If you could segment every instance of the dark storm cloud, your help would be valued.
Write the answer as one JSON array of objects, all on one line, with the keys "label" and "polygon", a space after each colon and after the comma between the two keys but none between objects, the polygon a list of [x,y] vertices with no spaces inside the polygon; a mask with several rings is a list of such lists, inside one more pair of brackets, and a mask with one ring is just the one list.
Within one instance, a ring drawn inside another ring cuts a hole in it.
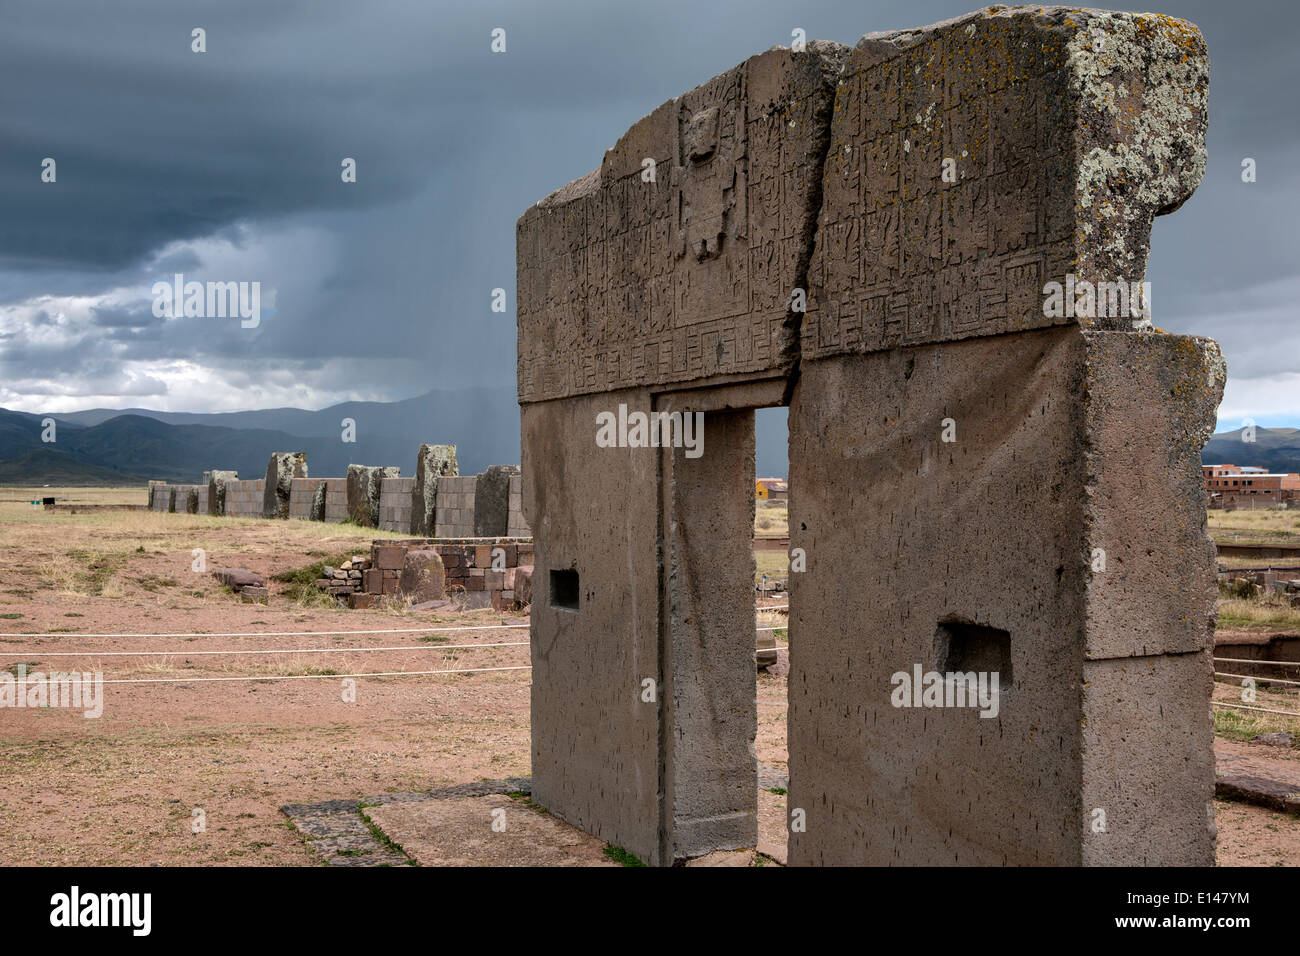
[{"label": "dark storm cloud", "polygon": [[[504,287],[514,303],[514,221],[531,202],[591,169],[630,124],[665,100],[804,28],[809,36],[851,43],[867,31],[917,26],[975,9],[973,1],[865,3],[860,0],[618,3],[514,2],[455,4],[441,0],[146,2],[6,0],[0,49],[0,370],[27,384],[4,398],[69,393],[82,376],[89,396],[118,381],[124,396],[159,387],[167,406],[167,363],[196,363],[216,382],[298,380],[329,401],[359,392],[391,398],[439,387],[513,382],[514,320],[488,309],[492,288]],[[1209,41],[1212,62],[1210,160],[1204,184],[1182,211],[1158,221],[1149,268],[1158,326],[1219,337],[1235,380],[1283,375],[1300,349],[1292,311],[1300,185],[1289,161],[1300,133],[1295,117],[1294,5],[1167,1],[1154,6],[1199,24]],[[213,319],[160,320],[149,310],[150,286],[179,272],[198,280],[259,280],[269,297],[256,330]],[[1258,183],[1240,182],[1240,161],[1248,155],[1258,162]],[[340,183],[340,160],[357,159],[358,183]],[[489,52],[490,30],[507,29],[506,54]],[[57,160],[58,183],[40,182],[41,159]],[[190,52],[194,27],[206,29],[207,53]],[[39,385],[45,375],[59,377],[57,389]],[[1275,347],[1258,347],[1263,328]]]}]

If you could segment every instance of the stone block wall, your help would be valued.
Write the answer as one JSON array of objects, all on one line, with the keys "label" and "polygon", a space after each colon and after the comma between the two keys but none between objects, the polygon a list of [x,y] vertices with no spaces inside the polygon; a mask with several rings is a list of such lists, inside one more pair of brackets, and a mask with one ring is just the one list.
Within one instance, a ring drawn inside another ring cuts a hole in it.
[{"label": "stone block wall", "polygon": [[530,537],[531,534],[522,510],[522,475],[515,475],[510,478],[509,489],[508,522],[507,533],[508,537]]},{"label": "stone block wall", "polygon": [[[495,465],[476,475],[456,476],[455,446],[421,445],[418,475],[402,479],[396,467],[350,466],[350,478],[308,478],[303,453],[274,453],[267,470],[276,477],[269,502],[266,479],[239,480],[235,471],[208,471],[202,484],[171,485],[161,481],[150,481],[148,507],[152,511],[225,515],[237,517],[281,517],[337,523],[349,518],[390,532],[446,539],[528,537],[530,533],[522,510],[522,482],[517,465]],[[260,490],[263,502],[255,508],[251,496]]]},{"label": "stone block wall", "polygon": [[[169,484],[165,482],[151,481],[149,489],[149,499],[148,510],[164,513],[192,513],[207,514],[208,486],[197,484]],[[196,497],[191,501],[191,493]]]},{"label": "stone block wall", "polygon": [[[200,503],[206,503],[206,486],[195,484],[178,484],[169,486],[172,493],[170,497],[170,510],[176,513],[203,513],[199,507]],[[198,496],[202,490],[202,501]],[[191,493],[195,495],[191,502]]]},{"label": "stone block wall", "polygon": [[413,551],[435,551],[442,560],[446,596],[464,601],[473,608],[490,606],[498,610],[509,610],[531,602],[531,581],[533,549],[531,540],[506,538],[467,538],[459,540],[426,539],[383,539],[372,542],[370,558],[372,568],[364,582],[366,591],[375,594],[401,594],[400,582],[402,570],[407,566],[406,553]]},{"label": "stone block wall", "polygon": [[445,598],[465,603],[470,608],[491,607],[500,611],[514,611],[532,603],[533,548],[529,539],[491,538],[470,538],[457,541],[417,538],[413,539],[379,539],[372,542],[368,555],[357,555],[338,568],[327,568],[315,585],[353,608],[371,608],[384,597],[417,601]]},{"label": "stone block wall", "polygon": [[435,514],[436,536],[446,538],[456,538],[473,537],[474,530],[475,491],[477,476],[448,476],[440,479],[437,490]]},{"label": "stone block wall", "polygon": [[147,506],[148,510],[161,511],[167,511],[167,501],[166,496],[163,492],[167,486],[166,482],[158,481],[150,481],[148,488],[148,502]]},{"label": "stone block wall", "polygon": [[325,483],[323,520],[328,523],[340,523],[348,517],[347,502],[347,478],[326,478]]},{"label": "stone block wall", "polygon": [[411,533],[412,499],[415,477],[381,478],[380,487],[379,514],[378,527],[383,530],[406,534]]},{"label": "stone block wall", "polygon": [[231,517],[256,518],[263,516],[263,500],[265,483],[264,479],[230,481],[226,485],[225,515]]},{"label": "stone block wall", "polygon": [[326,480],[317,478],[293,478],[291,484],[290,492],[289,519],[311,520],[312,515],[312,507],[318,487]]},{"label": "stone block wall", "polygon": [[289,515],[290,519],[309,520],[320,520],[336,524],[347,518],[346,478],[294,478],[292,484],[290,494]]}]

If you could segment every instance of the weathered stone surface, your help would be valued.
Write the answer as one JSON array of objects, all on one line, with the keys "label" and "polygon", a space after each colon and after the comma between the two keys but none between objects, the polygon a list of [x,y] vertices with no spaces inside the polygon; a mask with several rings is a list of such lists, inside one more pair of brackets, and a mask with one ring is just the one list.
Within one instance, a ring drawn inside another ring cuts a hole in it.
[{"label": "weathered stone surface", "polygon": [[474,498],[474,537],[502,537],[507,534],[509,525],[509,491],[511,477],[520,474],[520,467],[511,465],[492,465],[479,475],[475,485]]},{"label": "weathered stone surface", "polygon": [[717,850],[689,860],[684,865],[688,867],[748,867],[754,865],[754,850]]},{"label": "weathered stone surface", "polygon": [[[324,483],[323,479],[306,477],[290,479],[289,508],[287,517],[298,520],[311,520],[313,507]],[[323,492],[321,496],[322,508],[324,503]]]},{"label": "weathered stone surface", "polygon": [[[760,54],[635,124],[595,172],[547,197],[519,220],[519,397],[522,405],[523,511],[534,534],[539,593],[532,609],[532,761],[536,800],[559,816],[656,864],[754,845],[753,763],[752,422],[750,407],[789,404],[791,544],[811,556],[807,571],[790,577],[790,805],[807,811],[807,827],[789,838],[789,862],[796,864],[1211,864],[1214,858],[1210,637],[1215,581],[1198,459],[1223,388],[1224,363],[1212,341],[1151,331],[1150,315],[1095,308],[1144,275],[1152,219],[1184,202],[1203,175],[1207,61],[1197,29],[1168,17],[1046,8],[993,8],[925,29],[866,36],[850,54],[832,46]],[[655,447],[597,447],[594,416],[619,408],[704,412],[709,441],[702,459]],[[897,706],[893,678],[916,667],[1000,676],[996,710]],[[1093,310],[1054,313],[1051,284],[1093,283]],[[656,159],[657,182],[641,179],[643,157]],[[790,297],[800,285],[810,294],[806,316]]]},{"label": "weathered stone surface", "polygon": [[711,412],[704,422],[712,443],[708,454],[690,460],[679,448],[671,454],[665,509],[668,516],[666,571],[668,615],[664,665],[671,677],[664,682],[662,715],[669,731],[663,749],[665,799],[672,808],[660,859],[665,862],[700,857],[712,850],[738,850],[757,846],[755,737],[757,724],[753,630],[736,628],[737,623],[754,619],[754,558],[751,544],[754,524],[753,476],[755,472],[754,412],[747,410]]},{"label": "weathered stone surface", "polygon": [[515,602],[522,607],[526,607],[532,603],[533,595],[533,577],[534,567],[530,565],[521,565],[510,570],[506,573],[514,572],[505,585],[512,590]]},{"label": "weathered stone surface", "polygon": [[777,643],[773,631],[769,630],[756,630],[756,648],[755,655],[757,668],[767,668],[777,663],[778,659]]},{"label": "weathered stone surface", "polygon": [[[790,802],[808,810],[808,830],[790,835],[791,864],[966,863],[970,864],[1211,863],[1214,843],[1207,814],[1212,778],[1208,653],[1214,570],[1205,529],[1199,458],[1222,386],[1222,364],[1212,343],[1185,337],[1058,328],[1019,335],[1016,349],[995,338],[816,361],[805,365],[790,414],[791,545],[815,556],[806,573],[791,575]],[[886,693],[896,672],[947,670],[936,639],[943,621],[963,619],[1007,634],[1006,656],[977,669],[1001,672],[1001,705],[993,720],[972,709],[899,708]],[[819,599],[855,554],[877,556],[861,564],[856,587],[833,602]],[[1084,814],[1105,809],[1108,831],[1093,835]],[[1160,596],[1135,586],[1151,586],[1175,574],[1177,592]],[[888,814],[862,814],[853,808],[887,801]],[[956,442],[941,441],[942,420],[953,417]],[[901,799],[923,780],[934,782],[920,799]],[[1153,467],[1150,473],[1120,467],[1136,456]],[[1094,571],[1093,547],[1106,551],[1106,572]],[[863,520],[846,521],[845,500]],[[1141,503],[1131,500],[1140,473]]]},{"label": "weathered stone surface", "polygon": [[264,478],[226,481],[224,488],[224,515],[231,517],[238,517],[248,519],[259,519],[263,517],[264,501]]},{"label": "weathered stone surface", "polygon": [[1221,798],[1246,802],[1276,810],[1300,815],[1300,791],[1290,782],[1248,775],[1224,775],[1215,780],[1216,794]]},{"label": "weathered stone surface", "polygon": [[[1204,174],[1208,61],[1201,33],[1184,21],[1162,16],[1047,7],[992,7],[922,29],[865,35],[848,59],[838,85],[810,285],[811,303],[801,334],[802,359],[986,335],[1068,322],[1118,330],[1150,328],[1150,316],[1045,317],[1044,284],[1073,276],[1093,283],[1142,282],[1152,220],[1186,201]],[[943,181],[944,161],[951,160],[955,182]]]},{"label": "weathered stone surface", "polygon": [[414,485],[414,478],[388,477],[380,480],[380,492],[378,516],[378,527],[383,530],[406,534],[410,533],[411,521],[411,502]]},{"label": "weathered stone surface", "polygon": [[[536,801],[558,817],[632,853],[651,865],[660,861],[659,730],[656,705],[641,702],[642,681],[659,677],[656,450],[646,448],[610,449],[595,468],[590,427],[596,412],[613,400],[648,408],[648,394],[624,391],[613,396],[579,396],[566,401],[528,404],[522,408],[525,513],[534,532],[537,585],[531,612],[532,667],[531,710],[533,795]],[[579,602],[577,610],[559,604],[550,583],[555,574],[575,573]]]},{"label": "weathered stone surface", "polygon": [[450,606],[452,602],[449,600],[433,600],[410,605],[410,610],[415,611],[433,611]]},{"label": "weathered stone surface", "polygon": [[347,505],[348,517],[355,523],[364,527],[377,527],[379,514],[380,482],[385,477],[400,477],[400,468],[395,466],[375,466],[349,465],[347,475]]},{"label": "weathered stone surface", "polygon": [[237,472],[232,470],[214,470],[208,473],[208,497],[209,513],[213,515],[226,515],[226,487],[228,483],[239,480]]},{"label": "weathered stone surface", "polygon": [[236,590],[240,590],[246,587],[262,587],[265,583],[263,576],[244,568],[223,568],[212,572],[214,577],[226,585]]},{"label": "weathered stone surface", "polygon": [[522,511],[522,474],[515,474],[510,478],[509,487],[508,520],[507,534],[511,537],[531,537],[531,531],[528,527]]},{"label": "weathered stone surface", "polygon": [[433,550],[413,549],[405,552],[399,587],[401,595],[417,603],[427,602],[440,599],[445,595],[444,573],[443,564],[438,552]]},{"label": "weathered stone surface", "polygon": [[288,519],[290,512],[290,501],[293,478],[308,478],[308,471],[305,453],[274,452],[270,457],[264,482],[263,516],[267,518]]},{"label": "weathered stone surface", "polygon": [[[422,866],[617,866],[603,853],[603,842],[509,797],[494,795],[394,802],[364,810],[369,819]],[[504,820],[504,828],[493,829],[494,820]]]},{"label": "weathered stone surface", "polygon": [[[535,204],[518,222],[518,383],[521,402],[645,385],[696,382],[738,373],[785,373],[796,358],[797,313],[792,311],[792,290],[805,284],[836,74],[848,47],[812,42],[805,53],[775,47],[665,104],[633,126],[605,156],[599,169]],[[654,182],[643,178],[644,159],[654,159]]]},{"label": "weathered stone surface", "polygon": [[411,495],[411,522],[410,533],[417,537],[433,536],[436,532],[436,510],[438,479],[444,476],[457,476],[456,445],[421,444],[418,451],[415,480]]},{"label": "weathered stone surface", "polygon": [[315,489],[311,506],[310,519],[333,523],[344,521],[348,518],[347,503],[347,478],[327,478],[320,480]]}]

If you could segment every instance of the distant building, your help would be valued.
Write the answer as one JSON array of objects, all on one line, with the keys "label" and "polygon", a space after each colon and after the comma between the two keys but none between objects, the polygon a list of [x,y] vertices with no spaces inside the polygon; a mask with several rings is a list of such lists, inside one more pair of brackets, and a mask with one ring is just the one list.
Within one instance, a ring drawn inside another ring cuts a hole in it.
[{"label": "distant building", "polygon": [[1300,502],[1300,473],[1271,473],[1266,469],[1255,466],[1241,466],[1225,463],[1202,466],[1206,494],[1210,507],[1269,507],[1282,505],[1291,501]]},{"label": "distant building", "polygon": [[784,501],[788,500],[788,486],[785,480],[773,478],[758,478],[756,482],[756,499],[771,502]]}]

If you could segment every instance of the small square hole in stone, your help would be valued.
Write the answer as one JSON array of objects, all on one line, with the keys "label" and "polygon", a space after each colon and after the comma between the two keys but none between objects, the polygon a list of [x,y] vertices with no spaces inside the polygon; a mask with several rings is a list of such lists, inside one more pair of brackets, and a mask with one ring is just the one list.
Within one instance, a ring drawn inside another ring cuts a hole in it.
[{"label": "small square hole in stone", "polygon": [[577,570],[550,570],[550,604],[552,608],[575,611],[579,610],[580,593],[579,584],[579,576]]},{"label": "small square hole in stone", "polygon": [[1012,682],[1012,671],[1009,631],[977,624],[963,618],[949,618],[939,622],[936,633],[936,646],[940,672],[998,672],[1000,685],[1007,688]]}]

